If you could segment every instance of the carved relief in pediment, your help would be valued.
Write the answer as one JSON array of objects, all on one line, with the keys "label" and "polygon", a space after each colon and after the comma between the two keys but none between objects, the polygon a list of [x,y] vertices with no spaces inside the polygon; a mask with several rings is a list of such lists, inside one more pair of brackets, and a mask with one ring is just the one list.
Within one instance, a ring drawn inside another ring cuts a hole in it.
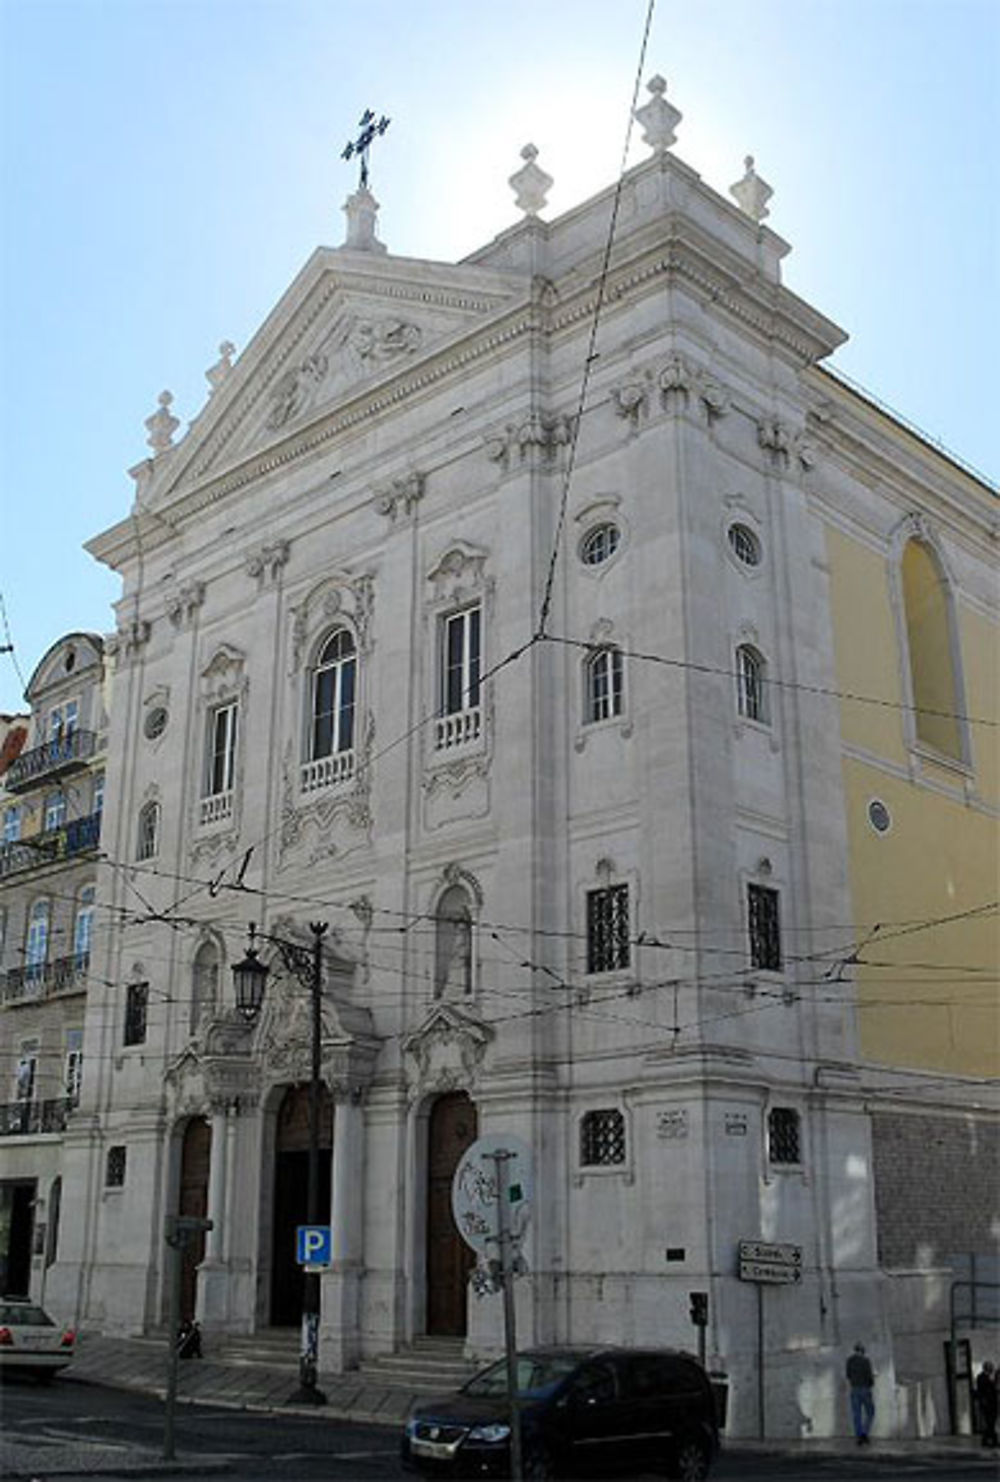
[{"label": "carved relief in pediment", "polygon": [[429,1090],[443,1091],[468,1087],[475,1081],[479,1067],[495,1034],[493,1028],[479,1019],[447,1002],[438,1002],[421,1026],[403,1040],[403,1050],[409,1061],[414,1081],[414,1092],[422,1094]]}]

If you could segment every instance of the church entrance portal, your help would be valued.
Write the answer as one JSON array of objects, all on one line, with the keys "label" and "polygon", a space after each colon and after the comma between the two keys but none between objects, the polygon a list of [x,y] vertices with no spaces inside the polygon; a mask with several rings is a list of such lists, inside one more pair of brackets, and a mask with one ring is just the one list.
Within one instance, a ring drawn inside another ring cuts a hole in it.
[{"label": "church entrance portal", "polygon": [[[182,1151],[178,1211],[180,1215],[203,1218],[207,1216],[212,1134],[210,1126],[204,1118],[191,1119],[185,1130]],[[181,1274],[180,1315],[182,1321],[193,1321],[196,1311],[197,1269],[204,1258],[206,1236],[201,1232],[182,1249]]]},{"label": "church entrance portal", "polygon": [[[308,1223],[309,1088],[301,1085],[287,1090],[278,1113],[275,1156],[270,1321],[273,1326],[297,1325],[301,1322],[304,1278],[296,1259],[296,1227]],[[319,1224],[329,1224],[331,1188],[331,1154],[333,1142],[333,1106],[325,1087],[321,1087],[319,1146]]]},{"label": "church entrance portal", "polygon": [[452,1216],[451,1201],[452,1179],[462,1155],[477,1137],[477,1115],[475,1106],[464,1092],[440,1096],[433,1104],[428,1129],[427,1328],[428,1334],[464,1336],[467,1329],[467,1286],[469,1274],[475,1263],[475,1254],[459,1235]]}]

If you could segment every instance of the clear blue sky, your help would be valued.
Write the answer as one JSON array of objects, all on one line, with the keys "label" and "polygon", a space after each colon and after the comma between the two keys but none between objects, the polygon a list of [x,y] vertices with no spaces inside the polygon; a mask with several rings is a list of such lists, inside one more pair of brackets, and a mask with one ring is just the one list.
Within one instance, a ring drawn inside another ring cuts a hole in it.
[{"label": "clear blue sky", "polygon": [[[2,235],[0,584],[21,669],[26,679],[47,647],[68,629],[110,630],[118,580],[84,553],[81,542],[127,514],[133,487],[124,470],[146,455],[144,420],[168,387],[183,423],[198,413],[221,339],[243,347],[315,246],[343,241],[342,203],[357,175],[338,155],[366,105],[393,117],[373,156],[373,186],[381,202],[380,233],[392,252],[450,260],[464,255],[518,219],[507,182],[528,139],[556,181],[547,215],[558,214],[616,177],[648,0],[511,0],[483,7],[448,0],[0,0],[0,227]],[[775,192],[768,224],[792,243],[784,281],[852,335],[834,363],[956,453],[990,474],[998,473],[996,395],[1000,8],[991,0],[657,0],[643,76],[662,72],[683,115],[675,152],[722,192],[740,175],[748,151]],[[9,655],[0,655],[0,711],[21,707],[21,686]]]}]

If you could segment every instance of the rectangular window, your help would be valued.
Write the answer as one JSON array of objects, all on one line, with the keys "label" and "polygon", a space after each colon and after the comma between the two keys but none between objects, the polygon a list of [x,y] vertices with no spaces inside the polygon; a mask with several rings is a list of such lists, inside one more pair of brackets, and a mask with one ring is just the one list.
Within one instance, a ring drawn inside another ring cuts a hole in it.
[{"label": "rectangular window", "polygon": [[768,1119],[768,1151],[769,1161],[773,1164],[798,1165],[801,1161],[800,1130],[800,1120],[798,1112],[791,1108],[776,1107],[770,1111]]},{"label": "rectangular window", "polygon": [[109,1148],[106,1163],[105,1186],[109,1188],[123,1187],[125,1183],[127,1160],[127,1150],[125,1146],[117,1145]]},{"label": "rectangular window", "polygon": [[628,969],[630,962],[629,887],[626,883],[587,892],[587,972],[592,974]]},{"label": "rectangular window", "polygon": [[780,972],[783,965],[780,927],[779,892],[772,888],[750,883],[747,887],[748,922],[751,967],[758,970]]},{"label": "rectangular window", "polygon": [[618,1165],[626,1161],[625,1122],[623,1114],[618,1109],[603,1109],[587,1112],[581,1123],[580,1144],[580,1164],[586,1167]]},{"label": "rectangular window", "polygon": [[92,785],[92,799],[91,810],[93,814],[101,814],[103,810],[105,783],[105,775],[103,771],[94,774]]},{"label": "rectangular window", "polygon": [[234,786],[238,706],[236,701],[219,707],[210,714],[209,721],[206,792],[206,796],[217,796],[231,791]]},{"label": "rectangular window", "polygon": [[21,830],[21,810],[19,805],[12,805],[5,810],[3,828],[3,843],[13,843],[19,841]]},{"label": "rectangular window", "polygon": [[66,1031],[66,1048],[64,1074],[65,1097],[73,1107],[79,1102],[82,1079],[83,1051],[83,1031],[78,1029]]},{"label": "rectangular window", "polygon": [[66,798],[64,793],[59,792],[50,794],[46,797],[44,817],[44,828],[46,832],[57,830],[64,824],[66,816]]},{"label": "rectangular window", "polygon": [[480,700],[481,646],[481,610],[478,605],[451,615],[444,620],[441,714],[453,714],[478,707]]},{"label": "rectangular window", "polygon": [[148,983],[142,982],[128,985],[127,991],[123,1042],[127,1047],[145,1043],[147,1033]]},{"label": "rectangular window", "polygon": [[39,1042],[37,1038],[21,1041],[19,1058],[15,1078],[15,1100],[19,1102],[31,1102],[35,1098]]}]

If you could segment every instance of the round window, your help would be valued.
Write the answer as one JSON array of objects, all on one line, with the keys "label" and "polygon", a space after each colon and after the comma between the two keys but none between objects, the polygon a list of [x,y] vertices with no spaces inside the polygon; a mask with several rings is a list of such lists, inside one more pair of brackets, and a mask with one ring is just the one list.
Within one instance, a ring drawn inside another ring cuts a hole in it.
[{"label": "round window", "polygon": [[149,739],[155,739],[162,735],[167,726],[168,718],[168,711],[162,706],[156,706],[146,715],[143,728],[145,736]]},{"label": "round window", "polygon": [[746,524],[736,523],[729,527],[728,538],[730,546],[737,559],[743,564],[749,567],[755,567],[760,564],[761,556],[761,546],[758,537]]},{"label": "round window", "polygon": [[621,538],[621,533],[618,527],[609,521],[595,527],[585,535],[581,548],[581,558],[584,564],[595,566],[607,561],[618,548]]},{"label": "round window", "polygon": [[885,804],[879,799],[872,799],[869,803],[867,812],[870,825],[878,834],[884,834],[890,829],[892,821],[890,812]]}]

